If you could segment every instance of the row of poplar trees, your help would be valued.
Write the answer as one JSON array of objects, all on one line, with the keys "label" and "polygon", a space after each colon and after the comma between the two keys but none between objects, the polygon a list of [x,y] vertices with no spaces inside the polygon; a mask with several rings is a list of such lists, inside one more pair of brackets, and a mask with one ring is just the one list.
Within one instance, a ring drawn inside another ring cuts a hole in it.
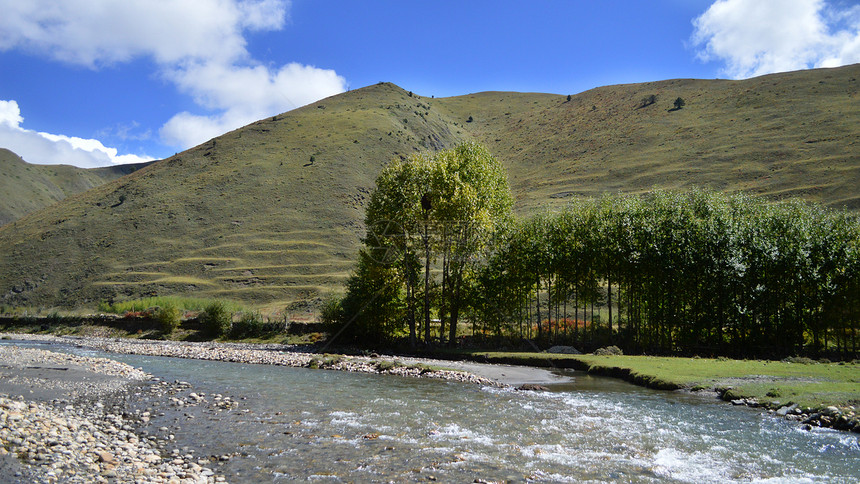
[{"label": "row of poplar trees", "polygon": [[411,345],[455,343],[466,334],[509,346],[526,340],[538,345],[573,344],[585,350],[612,343],[632,352],[772,357],[782,355],[836,353],[843,357],[857,357],[860,325],[860,221],[855,214],[798,201],[775,203],[739,194],[731,195],[697,190],[575,199],[562,209],[519,220],[512,216],[513,201],[504,168],[481,145],[467,144],[448,151],[418,155],[389,164],[380,175],[366,212],[367,235],[343,299],[331,303],[325,312],[338,336],[366,344],[406,339]]}]

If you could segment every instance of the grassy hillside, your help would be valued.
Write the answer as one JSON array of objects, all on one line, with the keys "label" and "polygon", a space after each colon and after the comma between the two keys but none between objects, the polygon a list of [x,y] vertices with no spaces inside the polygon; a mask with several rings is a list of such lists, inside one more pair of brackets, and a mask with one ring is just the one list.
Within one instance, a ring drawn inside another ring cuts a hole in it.
[{"label": "grassy hillside", "polygon": [[[565,96],[507,93],[482,93],[439,101],[461,122],[471,115],[474,121],[463,124],[495,154],[506,162],[520,209],[526,211],[547,203],[562,203],[569,196],[597,196],[606,191],[635,193],[657,188],[709,187],[716,190],[743,191],[775,198],[801,197],[841,208],[860,209],[860,95],[860,64],[841,68],[801,71],[738,81],[677,80],[602,87],[573,96],[569,102]],[[680,96],[687,103],[681,110],[671,111],[674,100]],[[656,94],[656,103],[642,107],[642,98]]]},{"label": "grassy hillside", "polygon": [[0,302],[24,305],[94,304],[98,301],[155,294],[175,294],[236,299],[267,308],[281,308],[293,301],[314,300],[342,285],[350,269],[362,231],[363,207],[377,173],[385,161],[421,149],[452,147],[465,137],[452,131],[447,120],[423,107],[424,101],[391,84],[382,84],[336,96],[288,113],[257,122],[99,187],[0,228],[0,245],[5,256],[0,262]]},{"label": "grassy hillside", "polygon": [[[653,188],[708,187],[718,190],[745,191],[776,198],[800,196],[836,207],[860,209],[860,103],[857,94],[860,65],[841,68],[780,74],[743,81],[678,80],[597,88],[574,96],[493,92],[439,99],[416,96],[387,82],[352,91],[236,130],[123,178],[98,187],[0,228],[0,303],[31,306],[94,305],[99,301],[162,294],[237,299],[273,312],[295,301],[315,301],[332,291],[339,291],[349,272],[363,232],[363,208],[380,168],[389,160],[418,150],[447,148],[469,138],[485,143],[508,168],[520,214],[567,202],[568,197],[600,194],[606,191],[642,192]],[[669,111],[677,96],[686,100],[684,109]],[[654,94],[656,103],[642,107],[641,98]]]},{"label": "grassy hillside", "polygon": [[3,195],[0,199],[0,226],[68,197],[128,174],[145,165],[141,164],[119,165],[110,167],[91,169],[83,169],[67,165],[38,165],[27,163],[16,154],[0,147],[0,191]]}]

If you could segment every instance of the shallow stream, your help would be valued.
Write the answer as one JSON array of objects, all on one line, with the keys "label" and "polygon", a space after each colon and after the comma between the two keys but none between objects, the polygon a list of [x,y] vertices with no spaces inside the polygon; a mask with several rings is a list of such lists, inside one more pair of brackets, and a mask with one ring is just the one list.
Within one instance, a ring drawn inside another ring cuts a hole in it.
[{"label": "shallow stream", "polygon": [[229,455],[233,458],[212,466],[232,482],[428,482],[508,481],[513,482],[860,482],[860,448],[857,434],[818,429],[803,431],[799,424],[777,419],[757,411],[686,393],[653,391],[612,379],[568,371],[566,382],[549,385],[551,392],[521,392],[430,380],[290,368],[103,353],[68,347],[67,351],[122,360],[166,380],[183,380],[193,385],[189,392],[229,395],[241,401],[239,408],[219,413],[190,408],[166,413],[149,424],[150,431],[169,424],[177,448],[188,447],[199,457]]}]

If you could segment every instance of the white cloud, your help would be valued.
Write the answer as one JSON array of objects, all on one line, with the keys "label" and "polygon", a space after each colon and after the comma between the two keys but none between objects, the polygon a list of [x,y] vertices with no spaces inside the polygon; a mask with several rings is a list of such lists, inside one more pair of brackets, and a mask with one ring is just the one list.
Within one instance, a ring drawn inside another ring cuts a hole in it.
[{"label": "white cloud", "polygon": [[289,0],[119,0],[0,0],[0,50],[25,49],[63,62],[95,68],[145,57],[155,61],[162,77],[174,83],[181,91],[189,94],[201,108],[201,113],[181,112],[172,117],[160,130],[163,140],[176,147],[187,148],[227,131],[264,117],[270,116],[346,90],[346,81],[333,71],[293,63],[273,68],[265,66],[252,58],[246,48],[245,32],[283,29],[289,7]]},{"label": "white cloud", "polygon": [[104,146],[100,141],[33,131],[22,128],[23,118],[16,100],[0,100],[0,146],[14,152],[30,163],[45,164],[68,164],[86,168],[149,161],[153,158],[134,155],[118,155],[118,149]]},{"label": "white cloud", "polygon": [[828,3],[823,0],[717,0],[699,17],[694,20],[693,42],[699,47],[699,57],[705,61],[718,60],[725,63],[724,73],[734,78],[745,78],[769,73],[817,67],[832,67],[860,62],[860,6],[846,7],[839,3]]},{"label": "white cloud", "polygon": [[23,48],[45,54],[60,61],[94,67],[99,65],[126,61],[139,56],[150,56],[158,63],[176,63],[188,58],[229,59],[244,55],[245,45],[242,29],[262,30],[282,28],[287,3],[279,0],[238,1],[232,0],[120,0],[0,0],[0,49]]},{"label": "white cloud", "polygon": [[178,113],[161,128],[161,136],[167,142],[177,146],[190,147],[203,142],[213,137],[260,119],[307,104],[344,90],[345,80],[333,71],[292,63],[275,71],[263,66],[229,66],[218,63],[208,63],[175,70],[169,74],[180,89],[192,95],[197,103],[218,113],[214,115],[196,115],[186,112]]}]

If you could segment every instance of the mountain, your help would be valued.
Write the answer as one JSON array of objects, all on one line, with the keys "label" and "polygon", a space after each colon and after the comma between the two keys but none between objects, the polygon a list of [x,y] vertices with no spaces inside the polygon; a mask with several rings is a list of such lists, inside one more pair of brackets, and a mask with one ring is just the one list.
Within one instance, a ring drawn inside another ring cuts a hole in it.
[{"label": "mountain", "polygon": [[3,196],[0,200],[0,225],[3,225],[72,195],[82,192],[135,171],[148,163],[120,165],[102,168],[84,169],[68,165],[40,165],[27,163],[16,154],[6,149],[0,148],[0,192]]},{"label": "mountain", "polygon": [[[859,64],[840,68],[792,72],[739,81],[711,80],[679,80],[601,87],[575,95],[491,92],[437,99],[419,96],[386,82],[353,90],[274,117],[261,120],[0,227],[0,303],[33,306],[94,306],[98,301],[167,293],[236,299],[272,312],[297,301],[318,302],[325,294],[342,290],[363,234],[363,210],[378,172],[387,161],[416,151],[445,149],[468,139],[484,143],[507,167],[520,214],[567,203],[568,198],[620,191],[635,193],[658,188],[700,187],[753,193],[772,198],[801,197],[839,208],[860,209],[860,105],[858,97]],[[678,97],[686,102],[680,110],[672,107]]]}]

